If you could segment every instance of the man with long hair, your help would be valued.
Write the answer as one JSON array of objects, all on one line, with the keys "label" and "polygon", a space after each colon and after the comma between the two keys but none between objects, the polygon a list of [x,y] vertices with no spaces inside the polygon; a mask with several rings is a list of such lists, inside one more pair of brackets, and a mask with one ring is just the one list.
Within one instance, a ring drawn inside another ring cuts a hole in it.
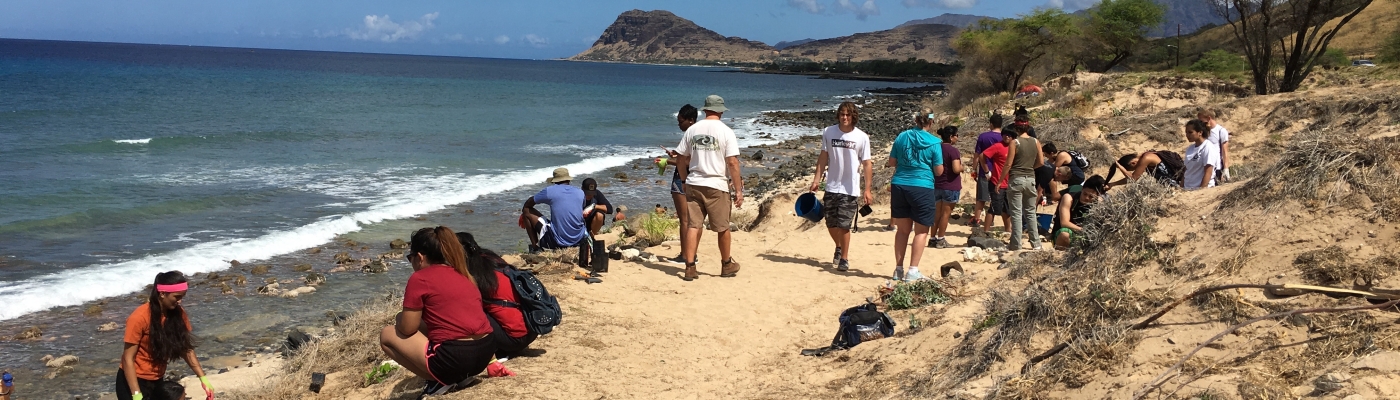
[{"label": "man with long hair", "polygon": [[859,111],[853,102],[847,101],[839,105],[837,111],[837,124],[823,129],[821,151],[817,159],[816,173],[808,191],[815,192],[825,184],[822,201],[824,216],[829,233],[836,245],[832,264],[840,271],[849,271],[849,261],[851,230],[855,216],[861,204],[869,205],[874,201],[870,190],[873,166],[870,155],[870,142],[867,134],[856,127]]}]

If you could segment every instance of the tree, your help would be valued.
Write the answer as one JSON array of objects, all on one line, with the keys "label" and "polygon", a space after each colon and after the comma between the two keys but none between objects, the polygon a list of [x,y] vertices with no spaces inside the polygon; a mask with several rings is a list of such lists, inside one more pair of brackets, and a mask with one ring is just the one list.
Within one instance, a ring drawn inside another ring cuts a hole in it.
[{"label": "tree", "polygon": [[1146,40],[1149,29],[1158,26],[1162,23],[1166,10],[1164,6],[1152,0],[1103,0],[1089,10],[1085,30],[1088,34],[1084,39],[1090,53],[1084,58],[1086,66],[1093,72],[1107,72],[1134,54]]},{"label": "tree", "polygon": [[[1327,49],[1327,45],[1344,26],[1375,0],[1217,0],[1211,2],[1217,14],[1226,19],[1243,48],[1249,63],[1256,94],[1269,94],[1276,79],[1278,92],[1291,92],[1297,90]],[[1280,76],[1274,76],[1276,61],[1283,65]],[[1340,18],[1334,25],[1328,23]]]},{"label": "tree", "polygon": [[954,43],[955,50],[964,58],[966,68],[983,72],[998,91],[1012,92],[1017,90],[1032,65],[1044,59],[1059,45],[1078,34],[1078,30],[1069,14],[1054,8],[1036,9],[1030,14],[1017,19],[992,20],[983,18],[975,27],[964,31]]},{"label": "tree", "polygon": [[1379,61],[1389,63],[1400,62],[1400,28],[1397,28],[1385,41],[1379,53]]}]

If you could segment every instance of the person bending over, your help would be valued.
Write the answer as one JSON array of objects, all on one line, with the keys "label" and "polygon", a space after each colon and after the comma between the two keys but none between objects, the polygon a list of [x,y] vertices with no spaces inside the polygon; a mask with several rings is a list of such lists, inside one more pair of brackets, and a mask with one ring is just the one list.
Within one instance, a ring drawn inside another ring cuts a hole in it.
[{"label": "person bending over", "polygon": [[1055,224],[1052,230],[1055,234],[1055,249],[1064,250],[1076,239],[1082,237],[1086,215],[1092,205],[1097,202],[1104,192],[1104,179],[1096,174],[1087,180],[1079,191],[1066,193],[1062,197],[1056,213]]},{"label": "person bending over", "polygon": [[[1127,154],[1121,157],[1112,167],[1109,172],[1106,185],[1107,189],[1127,184],[1131,180],[1137,180],[1148,174],[1162,184],[1174,187],[1180,187],[1179,177],[1184,167],[1181,156],[1172,151],[1150,150],[1139,154]],[[1120,172],[1124,173],[1124,178],[1113,181],[1114,175]]]},{"label": "person bending over", "polygon": [[[491,340],[496,344],[496,358],[513,357],[526,349],[539,336],[528,332],[523,313],[518,307],[518,301],[512,282],[504,273],[504,269],[513,267],[493,251],[481,247],[470,233],[458,231],[457,236],[464,249],[469,271],[481,294],[485,311],[492,328]],[[494,377],[516,375],[494,358],[487,368],[488,375]]]},{"label": "person bending over", "polygon": [[[168,362],[182,358],[198,377],[208,398],[212,398],[213,389],[205,375],[194,351],[196,344],[188,317],[182,306],[182,301],[188,290],[187,278],[179,271],[170,271],[157,274],[149,294],[147,303],[137,307],[128,317],[123,338],[124,346],[115,383],[117,398],[123,400],[183,400],[184,387],[175,382],[164,380]],[[167,397],[171,393],[180,393],[180,397]]]},{"label": "person bending over", "polygon": [[825,183],[825,187],[822,202],[827,229],[835,245],[833,264],[839,271],[849,271],[849,261],[852,223],[861,204],[869,205],[874,201],[870,189],[872,170],[869,137],[854,125],[858,122],[858,110],[854,103],[846,101],[837,108],[837,123],[823,130],[821,152],[817,159],[815,175],[808,191],[815,192]]},{"label": "person bending over", "polygon": [[382,328],[380,338],[380,347],[385,354],[408,370],[428,381],[424,394],[435,395],[451,392],[487,368],[497,349],[495,342],[489,338],[494,330],[484,310],[481,293],[469,273],[463,247],[452,230],[443,226],[419,229],[411,236],[409,249],[405,256],[414,270],[406,284],[402,311],[396,315],[394,324]]},{"label": "person bending over", "polygon": [[[887,165],[896,168],[891,180],[891,216],[897,228],[894,247],[896,267],[893,276],[896,280],[916,280],[923,277],[918,269],[930,228],[936,222],[937,204],[934,188],[934,178],[944,172],[941,140],[928,132],[934,124],[934,115],[929,109],[915,115],[914,120],[917,126],[900,133],[894,141]],[[905,252],[911,245],[910,237],[911,229],[914,233],[908,271],[904,270]]]},{"label": "person bending over", "polygon": [[[547,249],[561,249],[578,246],[583,246],[587,251],[592,249],[584,244],[589,235],[585,225],[583,211],[587,197],[582,190],[570,185],[572,178],[566,168],[558,168],[553,171],[553,177],[547,181],[550,185],[525,201],[519,223],[526,231],[531,243],[529,249],[532,253]],[[549,206],[551,218],[546,218],[534,207],[538,204],[544,204]],[[585,253],[585,261],[589,255]]]},{"label": "person bending over", "polygon": [[[1043,142],[1042,151],[1046,162],[1044,166],[1037,168],[1037,180],[1044,197],[1048,198],[1049,204],[1057,201],[1064,191],[1060,190],[1059,183],[1067,183],[1072,186],[1082,184],[1090,165],[1088,159],[1078,152],[1071,150],[1059,150],[1052,142]],[[1068,176],[1061,176],[1061,167],[1068,167]],[[1041,174],[1046,174],[1047,178],[1045,182],[1040,182]]]}]

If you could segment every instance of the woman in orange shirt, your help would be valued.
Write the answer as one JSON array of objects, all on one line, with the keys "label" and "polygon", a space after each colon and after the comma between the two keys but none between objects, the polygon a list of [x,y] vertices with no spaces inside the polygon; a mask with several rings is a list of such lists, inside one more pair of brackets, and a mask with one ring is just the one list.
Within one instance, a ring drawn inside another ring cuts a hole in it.
[{"label": "woman in orange shirt", "polygon": [[115,383],[118,400],[167,400],[167,393],[180,393],[184,390],[171,390],[170,386],[180,386],[177,382],[163,381],[168,361],[184,359],[197,376],[211,400],[213,391],[194,353],[195,341],[188,317],[181,306],[188,289],[187,278],[179,270],[157,274],[147,303],[134,310],[127,319],[124,337],[125,345]]}]

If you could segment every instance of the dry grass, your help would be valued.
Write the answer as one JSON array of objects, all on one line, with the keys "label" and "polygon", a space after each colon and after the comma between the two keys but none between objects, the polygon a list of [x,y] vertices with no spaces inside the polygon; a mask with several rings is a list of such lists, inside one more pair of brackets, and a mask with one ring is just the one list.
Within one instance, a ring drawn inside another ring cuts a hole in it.
[{"label": "dry grass", "polygon": [[1300,270],[1305,278],[1316,283],[1327,285],[1361,283],[1368,284],[1392,276],[1400,265],[1400,256],[1391,254],[1380,256],[1366,262],[1352,262],[1349,257],[1347,251],[1336,245],[1299,254],[1295,259],[1294,266]]},{"label": "dry grass", "polygon": [[309,387],[311,374],[316,371],[325,373],[345,371],[353,374],[367,372],[381,361],[387,359],[379,345],[379,333],[382,328],[390,324],[402,304],[402,294],[391,294],[378,297],[366,303],[341,323],[334,333],[305,345],[284,362],[283,369],[266,382],[266,386],[250,392],[233,391],[219,398],[238,400],[247,399],[282,399],[299,398]]},{"label": "dry grass", "polygon": [[1092,140],[1084,138],[1081,132],[1090,125],[1089,120],[1078,117],[1068,117],[1040,124],[1036,126],[1038,138],[1042,143],[1050,142],[1055,144],[1060,151],[1071,150],[1078,151],[1088,158],[1093,166],[1100,166],[1109,165],[1116,158],[1107,143],[1101,140]]},{"label": "dry grass", "polygon": [[1352,194],[1366,196],[1364,201],[1372,204],[1370,217],[1378,217],[1393,221],[1400,218],[1400,138],[1393,137],[1371,141],[1357,133],[1335,133],[1330,135],[1325,133],[1297,138],[1281,156],[1277,163],[1263,172],[1257,177],[1235,187],[1221,197],[1220,209],[1255,208],[1267,208],[1291,200],[1314,206],[1334,205]]}]

